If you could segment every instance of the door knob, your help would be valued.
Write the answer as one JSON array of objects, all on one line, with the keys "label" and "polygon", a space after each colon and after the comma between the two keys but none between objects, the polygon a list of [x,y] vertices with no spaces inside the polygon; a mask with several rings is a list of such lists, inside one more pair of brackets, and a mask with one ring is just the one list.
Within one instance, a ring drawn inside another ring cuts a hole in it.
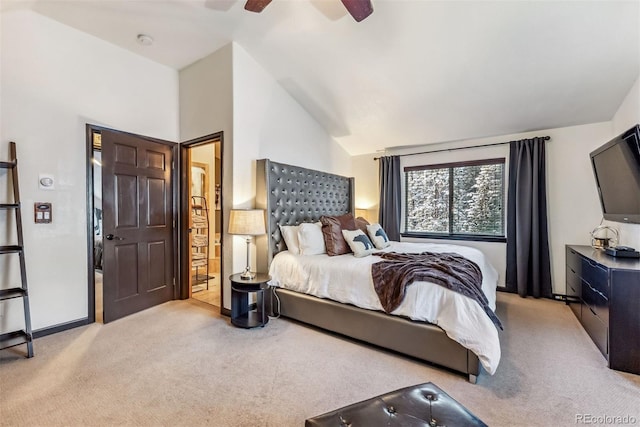
[{"label": "door knob", "polygon": [[116,236],[115,236],[112,234],[108,234],[104,237],[108,240],[124,240],[123,238]]}]

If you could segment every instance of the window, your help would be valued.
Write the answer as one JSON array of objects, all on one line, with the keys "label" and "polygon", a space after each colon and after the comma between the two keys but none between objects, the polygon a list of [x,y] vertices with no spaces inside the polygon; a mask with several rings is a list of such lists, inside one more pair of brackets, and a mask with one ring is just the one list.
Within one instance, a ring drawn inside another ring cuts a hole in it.
[{"label": "window", "polygon": [[504,241],[504,159],[487,159],[489,160],[411,167],[405,167],[405,235],[414,235],[474,240],[497,240]]}]

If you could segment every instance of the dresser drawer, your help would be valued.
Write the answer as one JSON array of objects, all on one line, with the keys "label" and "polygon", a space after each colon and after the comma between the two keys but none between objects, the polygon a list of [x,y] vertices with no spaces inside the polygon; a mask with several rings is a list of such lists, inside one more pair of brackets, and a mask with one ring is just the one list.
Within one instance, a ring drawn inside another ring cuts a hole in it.
[{"label": "dresser drawer", "polygon": [[566,247],[566,262],[568,267],[569,267],[579,276],[581,275],[582,261],[582,257],[573,249]]},{"label": "dresser drawer", "polygon": [[584,281],[588,282],[591,286],[593,288],[599,292],[604,296],[608,298],[609,297],[608,280],[608,274],[607,270],[598,264],[586,258],[582,258],[581,269],[580,275]]},{"label": "dresser drawer", "polygon": [[570,308],[576,317],[580,322],[581,319],[581,315],[582,307],[584,304],[581,299],[577,301],[569,301],[568,303]]},{"label": "dresser drawer", "polygon": [[581,295],[581,278],[574,270],[570,265],[566,265],[566,293],[568,297],[574,297],[579,298]]},{"label": "dresser drawer", "polygon": [[581,318],[581,293],[582,281],[570,265],[566,265],[566,286],[567,302],[576,317],[579,319]]},{"label": "dresser drawer", "polygon": [[599,317],[601,321],[607,325],[609,324],[609,300],[590,286],[587,282],[583,281],[582,284],[582,300],[591,310],[594,313]]},{"label": "dresser drawer", "polygon": [[608,328],[592,311],[587,305],[582,305],[582,313],[581,322],[585,330],[591,338],[603,355],[608,359]]}]

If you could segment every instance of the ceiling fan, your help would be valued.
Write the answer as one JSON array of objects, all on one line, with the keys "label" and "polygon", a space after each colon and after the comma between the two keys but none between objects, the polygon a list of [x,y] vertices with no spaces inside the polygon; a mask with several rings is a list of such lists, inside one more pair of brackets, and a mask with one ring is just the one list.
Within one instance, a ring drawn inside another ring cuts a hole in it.
[{"label": "ceiling fan", "polygon": [[[371,0],[341,0],[347,10],[358,23],[370,15],[373,11]],[[247,0],[244,8],[249,11],[259,13],[273,0]]]}]

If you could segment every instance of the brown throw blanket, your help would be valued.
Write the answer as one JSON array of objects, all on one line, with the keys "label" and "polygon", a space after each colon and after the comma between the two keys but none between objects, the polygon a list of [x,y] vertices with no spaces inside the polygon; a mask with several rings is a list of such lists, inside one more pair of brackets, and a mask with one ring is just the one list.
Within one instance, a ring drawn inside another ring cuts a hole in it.
[{"label": "brown throw blanket", "polygon": [[371,265],[372,275],[375,290],[385,311],[389,313],[396,309],[404,299],[406,287],[416,281],[425,281],[434,283],[459,293],[472,299],[478,303],[497,327],[503,329],[500,320],[489,306],[488,301],[481,288],[482,282],[482,274],[480,268],[472,261],[460,255],[453,253],[439,253],[425,252],[417,254],[399,253],[392,252],[375,254],[385,260]]}]

